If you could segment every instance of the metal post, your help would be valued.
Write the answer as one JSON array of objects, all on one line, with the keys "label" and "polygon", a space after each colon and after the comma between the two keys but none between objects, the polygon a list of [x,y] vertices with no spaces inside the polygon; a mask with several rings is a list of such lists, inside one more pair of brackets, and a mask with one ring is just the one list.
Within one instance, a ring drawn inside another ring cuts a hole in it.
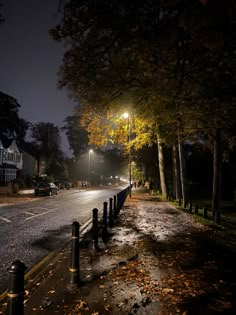
[{"label": "metal post", "polygon": [[204,218],[207,218],[208,217],[207,212],[207,207],[204,207],[203,210],[203,214]]},{"label": "metal post", "polygon": [[80,257],[79,238],[79,234],[80,224],[76,221],[72,223],[72,229],[71,248],[71,264],[69,268],[70,275],[69,278],[68,289],[72,289],[71,290],[75,289],[78,285],[80,281],[80,268],[79,263]]},{"label": "metal post", "polygon": [[179,207],[181,207],[181,198],[179,198],[178,203]]},{"label": "metal post", "polygon": [[[132,173],[131,164],[131,148],[129,145],[129,197],[131,197],[131,188],[132,190],[131,181],[131,176],[132,178],[131,171]],[[131,135],[131,131],[130,124],[129,114],[128,116],[128,142],[130,146]]]},{"label": "metal post", "polygon": [[113,205],[114,212],[113,210],[114,214],[113,215],[115,219],[117,216],[117,197],[115,194],[113,198],[114,198],[114,207]]},{"label": "metal post", "polygon": [[8,314],[11,315],[23,315],[24,313],[24,275],[26,268],[26,267],[22,261],[16,260],[11,265],[8,269],[7,269],[9,273],[8,294],[7,292],[8,300]]},{"label": "metal post", "polygon": [[195,214],[198,214],[198,210],[199,208],[197,204],[195,206]]},{"label": "metal post", "polygon": [[189,212],[192,213],[192,202],[189,202]]},{"label": "metal post", "polygon": [[92,185],[91,172],[91,153],[93,153],[93,151],[91,148],[89,151],[88,169],[88,184],[91,188]]},{"label": "metal post", "polygon": [[92,210],[93,214],[93,218],[92,235],[93,249],[98,249],[98,210],[99,209],[95,208]]},{"label": "metal post", "polygon": [[108,206],[107,202],[104,202],[103,205],[103,229],[102,236],[103,240],[106,240],[108,236],[107,221],[107,206]]},{"label": "metal post", "polygon": [[111,197],[109,200],[109,226],[112,227],[113,225],[113,209],[112,208],[113,200]]},{"label": "metal post", "polygon": [[120,197],[120,193],[121,192],[117,193],[117,213],[119,213],[120,209],[120,204],[121,202]]}]

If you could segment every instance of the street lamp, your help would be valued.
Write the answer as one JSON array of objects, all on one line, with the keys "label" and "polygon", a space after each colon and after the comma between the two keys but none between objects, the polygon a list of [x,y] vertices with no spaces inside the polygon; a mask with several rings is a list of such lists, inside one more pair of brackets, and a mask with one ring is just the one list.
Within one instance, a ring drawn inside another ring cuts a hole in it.
[{"label": "street lamp", "polygon": [[[128,160],[129,170],[129,197],[131,197],[131,179],[132,175],[131,168],[131,148],[129,144],[129,156]],[[123,117],[127,119],[128,127],[128,142],[130,145],[131,135],[130,125],[129,112],[128,114],[127,112],[123,114]]]},{"label": "street lamp", "polygon": [[93,153],[93,150],[91,149],[90,148],[89,153],[88,168],[88,180],[90,183],[91,185],[91,178],[90,177],[91,173],[90,168],[91,170],[91,153]]}]

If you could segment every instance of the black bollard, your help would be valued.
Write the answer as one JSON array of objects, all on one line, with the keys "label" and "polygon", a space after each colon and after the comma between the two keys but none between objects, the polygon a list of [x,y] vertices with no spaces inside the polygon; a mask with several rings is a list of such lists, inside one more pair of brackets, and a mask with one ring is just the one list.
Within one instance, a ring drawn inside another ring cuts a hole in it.
[{"label": "black bollard", "polygon": [[119,209],[121,210],[123,206],[124,202],[125,195],[125,191],[124,190],[120,192],[120,204]]},{"label": "black bollard", "polygon": [[216,211],[218,212],[215,212],[214,217],[214,222],[217,224],[221,224],[221,217],[220,212]]},{"label": "black bollard", "polygon": [[186,210],[188,202],[186,199],[184,202],[184,207]]},{"label": "black bollard", "polygon": [[113,217],[116,218],[117,218],[117,197],[115,194],[113,198],[114,198],[114,200],[113,213]]},{"label": "black bollard", "polygon": [[195,206],[195,214],[198,214],[198,210],[199,208],[197,204]]},{"label": "black bollard", "polygon": [[121,193],[119,193],[121,192],[117,193],[117,213],[118,215],[121,208]]},{"label": "black bollard", "polygon": [[103,240],[106,240],[108,236],[107,221],[107,206],[108,206],[107,202],[104,202],[103,205],[103,227],[102,236]]},{"label": "black bollard", "polygon": [[189,202],[189,212],[192,213],[192,202]]},{"label": "black bollard", "polygon": [[8,315],[23,315],[24,313],[24,275],[26,268],[26,267],[22,261],[16,260],[11,265],[8,269],[7,269],[9,273],[8,294],[7,292],[8,300],[8,306],[7,304],[8,310]]},{"label": "black bollard", "polygon": [[71,249],[71,264],[69,268],[70,275],[69,278],[68,289],[73,290],[79,285],[80,281],[80,268],[79,263],[80,257],[79,238],[79,234],[80,224],[77,222],[73,222],[72,225],[72,230]]},{"label": "black bollard", "polygon": [[98,210],[99,209],[95,208],[92,210],[93,214],[93,218],[92,235],[93,249],[98,249]]},{"label": "black bollard", "polygon": [[112,210],[113,204],[113,200],[111,197],[109,200],[109,226],[112,227],[113,225],[113,208]]},{"label": "black bollard", "polygon": [[204,207],[203,210],[203,216],[204,218],[208,218],[207,209],[207,207]]},{"label": "black bollard", "polygon": [[178,203],[179,207],[181,207],[181,198],[179,198]]}]

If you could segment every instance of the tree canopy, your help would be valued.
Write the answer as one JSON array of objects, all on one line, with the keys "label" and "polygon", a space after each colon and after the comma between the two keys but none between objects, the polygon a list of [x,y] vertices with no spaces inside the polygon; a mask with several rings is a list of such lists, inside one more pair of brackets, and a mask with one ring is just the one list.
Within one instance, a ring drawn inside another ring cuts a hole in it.
[{"label": "tree canopy", "polygon": [[[64,60],[59,72],[59,85],[66,88],[81,105],[92,106],[100,112],[110,107],[121,107],[130,102],[140,114],[147,112],[158,117],[160,121],[166,122],[167,113],[171,113],[171,123],[190,121],[189,117],[195,118],[195,122],[199,120],[199,113],[205,113],[201,118],[206,120],[207,116],[217,115],[217,121],[222,121],[222,106],[232,101],[234,86],[235,62],[232,36],[234,29],[234,22],[235,10],[233,1],[201,1],[197,0],[155,1],[151,0],[141,1],[100,1],[95,3],[89,0],[81,2],[71,0],[65,2],[63,9],[63,21],[51,33],[55,39],[65,41],[67,50]],[[219,103],[223,98],[224,102]]]},{"label": "tree canopy", "polygon": [[19,117],[19,111],[20,105],[17,100],[13,97],[6,94],[2,92],[0,92],[0,138],[5,146],[7,146],[13,139],[17,139],[18,142],[22,141],[24,138],[26,134],[28,127],[28,122],[27,122],[23,119]]},{"label": "tree canopy", "polygon": [[1,12],[2,4],[1,2],[0,5],[0,24],[4,22],[4,19]]},{"label": "tree canopy", "polygon": [[[98,1],[88,0],[82,1],[70,0],[62,2],[62,22],[51,31],[53,38],[65,42],[66,51],[59,73],[59,86],[66,89],[78,101],[83,112],[89,111],[95,113],[88,126],[89,135],[96,139],[97,135],[93,130],[97,130],[100,135],[102,118],[98,122],[98,115],[105,117],[109,112],[113,115],[126,110],[127,103],[149,132],[157,136],[157,143],[166,143],[171,145],[178,141],[181,153],[181,142],[185,139],[207,139],[216,152],[222,139],[220,135],[224,134],[224,140],[234,143],[233,131],[236,124],[236,102],[235,88],[236,60],[235,56],[236,46],[234,37],[236,25],[236,9],[234,0],[174,0],[160,1],[148,0],[142,1],[132,0],[128,1],[104,0]],[[145,137],[147,142],[143,141],[143,146],[150,142],[151,137]],[[107,125],[103,124],[105,134],[109,134]],[[112,122],[109,129],[112,130]],[[140,137],[143,131],[141,127]]]},{"label": "tree canopy", "polygon": [[60,149],[60,145],[61,141],[59,128],[52,123],[39,122],[31,126],[31,136],[33,140],[32,142],[34,146],[37,150],[39,155],[43,155],[46,159],[48,163],[52,158],[56,160],[62,156],[62,153]]},{"label": "tree canopy", "polygon": [[88,133],[86,129],[83,125],[81,119],[82,121],[82,118],[79,110],[78,109],[75,115],[66,117],[65,121],[65,124],[62,130],[65,131],[70,147],[71,151],[72,150],[75,157],[78,158],[82,155],[86,149],[87,151],[88,141]]}]

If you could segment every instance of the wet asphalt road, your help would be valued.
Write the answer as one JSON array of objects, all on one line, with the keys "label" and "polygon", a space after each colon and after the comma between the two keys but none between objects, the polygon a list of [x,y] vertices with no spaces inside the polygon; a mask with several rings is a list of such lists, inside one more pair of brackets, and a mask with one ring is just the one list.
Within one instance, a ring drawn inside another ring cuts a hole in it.
[{"label": "wet asphalt road", "polygon": [[56,196],[42,198],[29,202],[0,208],[0,230],[1,238],[0,255],[1,259],[0,270],[0,292],[3,292],[7,287],[8,274],[6,270],[14,260],[18,259],[24,262],[27,267],[27,271],[31,269],[53,250],[60,248],[71,235],[71,225],[73,221],[78,221],[82,225],[86,223],[92,216],[92,209],[96,207],[101,210],[103,206],[103,202],[108,200],[126,187],[110,187],[105,189],[90,190],[86,191],[70,192]]}]

